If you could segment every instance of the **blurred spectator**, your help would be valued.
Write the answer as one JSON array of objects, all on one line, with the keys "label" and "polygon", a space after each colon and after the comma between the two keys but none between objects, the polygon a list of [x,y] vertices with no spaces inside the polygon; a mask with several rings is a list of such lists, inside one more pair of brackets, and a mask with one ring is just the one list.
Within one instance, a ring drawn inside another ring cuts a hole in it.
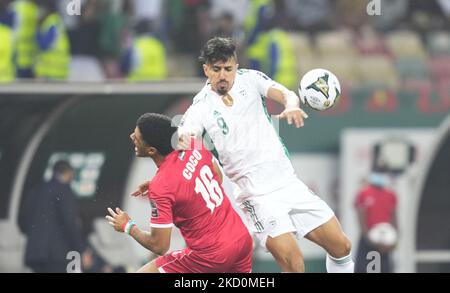
[{"label": "blurred spectator", "polygon": [[12,82],[15,78],[15,68],[13,62],[13,29],[12,31],[13,16],[12,12],[8,8],[10,1],[4,0],[0,0],[0,65],[0,83]]},{"label": "blurred spectator", "polygon": [[355,42],[359,52],[362,55],[383,55],[388,56],[391,54],[386,46],[382,33],[381,35],[373,26],[369,25],[363,25],[355,34]]},{"label": "blurred spectator", "polygon": [[332,3],[328,0],[286,0],[285,9],[290,22],[291,20],[294,24],[294,27],[308,32],[313,33],[324,30],[331,29],[333,20],[332,7]]},{"label": "blurred spectator", "polygon": [[15,0],[12,6],[15,17],[14,29],[15,33],[15,62],[18,78],[34,78],[33,67],[37,52],[36,36],[39,16],[39,10],[34,1],[28,0]]},{"label": "blurred spectator", "polygon": [[79,55],[95,57],[100,57],[100,48],[99,44],[100,30],[100,23],[98,18],[99,8],[99,0],[88,0],[90,1],[85,1],[81,8],[81,16],[78,17],[79,22],[76,28],[69,31],[69,35],[71,42],[71,49],[73,55]]},{"label": "blurred spectator", "polygon": [[211,25],[209,21],[209,1],[205,0],[171,0],[169,5],[170,9],[170,19],[172,22],[173,34],[173,38],[177,50],[181,52],[197,54],[201,47],[201,46],[209,36],[211,32]]},{"label": "blurred spectator", "polygon": [[250,4],[251,0],[229,0],[225,1],[221,0],[210,0],[211,6],[210,14],[213,19],[220,19],[224,15],[231,15],[235,26],[238,27],[243,27],[244,23]]},{"label": "blurred spectator", "polygon": [[25,256],[25,264],[31,268],[34,272],[45,273],[65,273],[68,262],[66,259],[68,252],[74,251],[87,253],[78,220],[78,210],[74,195],[71,189],[70,184],[74,175],[74,170],[68,162],[62,160],[55,163],[53,170],[53,176],[51,181],[43,183],[34,188],[26,195],[23,212],[20,218],[20,227],[27,236],[27,242]]},{"label": "blurred spectator", "polygon": [[412,24],[413,29],[418,31],[423,37],[431,30],[442,30],[449,27],[449,20],[446,15],[448,5],[443,5],[444,2],[448,2],[448,0],[444,1],[436,0],[420,1],[422,0],[409,0],[409,11],[408,13],[409,17],[408,21]]},{"label": "blurred spectator", "polygon": [[337,0],[336,2],[335,17],[336,21],[335,25],[339,27],[340,26],[351,29],[356,30],[368,22],[367,6],[368,2],[366,1],[342,0]]},{"label": "blurred spectator", "polygon": [[214,31],[213,35],[219,37],[228,38],[232,38],[236,43],[238,47],[242,47],[244,40],[244,35],[243,31],[239,29],[234,21],[233,15],[229,13],[225,12],[217,18],[214,23]]},{"label": "blurred spectator", "polygon": [[133,4],[134,10],[134,23],[138,23],[142,20],[148,20],[152,22],[154,26],[155,31],[158,32],[160,31],[160,26],[164,16],[163,11],[163,0],[154,0],[150,1],[146,0],[133,0],[134,6]]},{"label": "blurred spectator", "polygon": [[381,6],[381,15],[376,15],[378,16],[372,18],[375,28],[382,31],[387,31],[395,29],[404,21],[407,15],[408,11],[408,0],[383,0]]},{"label": "blurred spectator", "polygon": [[102,9],[100,10],[104,12],[100,17],[100,48],[107,78],[120,78],[121,76],[119,62],[118,62],[123,51],[127,46],[130,39],[130,32],[129,34],[130,23],[133,13],[133,4],[132,0],[115,1],[107,0],[102,0]]},{"label": "blurred spectator", "polygon": [[391,258],[391,253],[397,243],[389,243],[383,240],[395,237],[388,235],[381,235],[381,239],[374,239],[371,234],[376,226],[380,224],[390,224],[390,227],[397,228],[396,218],[397,197],[395,193],[387,188],[388,182],[388,177],[386,173],[378,172],[373,172],[370,176],[367,184],[358,194],[355,201],[355,207],[358,213],[361,235],[358,247],[358,251],[356,260],[355,269],[355,273],[366,273],[368,264],[372,260],[367,258],[369,253],[375,251],[380,253],[381,266],[380,273],[388,273],[392,272]]},{"label": "blurred spectator", "polygon": [[136,37],[132,48],[128,49],[122,60],[121,65],[122,72],[127,76],[130,81],[140,81],[159,80],[167,78],[167,73],[166,54],[164,45],[154,36],[154,32],[152,24],[150,20],[141,20],[136,27]]},{"label": "blurred spectator", "polygon": [[296,66],[297,62],[293,44],[287,32],[280,28],[279,19],[276,15],[272,15],[263,18],[261,22],[261,30],[255,43],[248,51],[248,58],[250,62],[250,68],[267,73],[269,77],[282,84],[293,91],[297,85],[297,77]]},{"label": "blurred spectator", "polygon": [[261,32],[262,28],[262,23],[264,19],[269,17],[269,16],[274,14],[274,4],[272,0],[251,0],[250,4],[249,11],[245,20],[244,27],[246,35],[246,42],[248,47],[250,47],[256,42],[258,37]]},{"label": "blurred spectator", "polygon": [[62,20],[60,16],[57,12],[57,6],[56,1],[50,0],[36,0],[40,4],[41,12],[41,16],[39,20],[39,28],[37,33],[38,53],[35,68],[35,74],[37,78],[52,80],[64,80],[68,77],[70,61],[70,45],[68,36]]}]

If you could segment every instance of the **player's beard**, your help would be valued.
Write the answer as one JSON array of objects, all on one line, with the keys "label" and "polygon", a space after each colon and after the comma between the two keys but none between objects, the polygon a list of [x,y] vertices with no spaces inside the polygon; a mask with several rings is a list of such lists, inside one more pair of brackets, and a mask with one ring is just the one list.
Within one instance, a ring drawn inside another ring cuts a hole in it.
[{"label": "player's beard", "polygon": [[229,89],[228,86],[228,82],[224,82],[222,81],[218,83],[216,89],[218,94],[222,96],[228,93]]}]

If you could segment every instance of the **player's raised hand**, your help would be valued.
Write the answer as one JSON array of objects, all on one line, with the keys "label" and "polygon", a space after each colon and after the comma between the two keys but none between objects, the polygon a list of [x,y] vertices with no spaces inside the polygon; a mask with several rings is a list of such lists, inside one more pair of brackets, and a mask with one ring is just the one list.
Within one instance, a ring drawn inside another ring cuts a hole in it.
[{"label": "player's raised hand", "polygon": [[115,209],[115,212],[112,208],[108,208],[109,216],[105,216],[109,224],[118,232],[124,232],[125,227],[128,222],[130,218],[126,212],[124,212],[118,208]]},{"label": "player's raised hand", "polygon": [[301,108],[297,107],[292,107],[294,108],[286,108],[279,116],[278,114],[278,119],[286,119],[289,125],[291,125],[294,123],[297,128],[300,128],[304,126],[304,120],[308,118],[309,117]]},{"label": "player's raised hand", "polygon": [[151,181],[147,181],[139,185],[137,190],[132,193],[131,192],[131,196],[135,197],[144,196],[148,195],[148,191],[149,185]]}]

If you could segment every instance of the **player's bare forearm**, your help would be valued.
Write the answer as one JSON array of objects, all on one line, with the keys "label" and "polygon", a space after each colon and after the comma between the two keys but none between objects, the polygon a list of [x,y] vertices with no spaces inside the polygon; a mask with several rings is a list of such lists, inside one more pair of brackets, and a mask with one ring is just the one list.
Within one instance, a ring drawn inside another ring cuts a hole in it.
[{"label": "player's bare forearm", "polygon": [[135,226],[131,230],[130,234],[133,238],[134,239],[145,248],[149,250],[158,255],[163,255],[168,251],[168,247],[163,247],[159,241],[153,237],[152,233],[147,231],[142,230]]},{"label": "player's bare forearm", "polygon": [[106,219],[111,226],[118,232],[123,233],[128,233],[140,244],[144,247],[156,254],[161,255],[165,253],[169,249],[170,245],[170,239],[172,228],[152,228],[151,232],[144,231],[138,228],[135,222],[131,220],[131,219],[127,213],[118,208],[114,209],[108,208],[109,215],[106,216]]},{"label": "player's bare forearm", "polygon": [[287,105],[287,98],[284,96],[287,94],[288,90],[286,89],[287,92],[278,87],[271,87],[268,92],[267,94],[268,98],[269,98],[282,105],[286,107]]},{"label": "player's bare forearm", "polygon": [[308,119],[308,115],[300,108],[300,103],[299,99],[295,93],[289,90],[280,84],[276,84],[268,90],[267,94],[269,98],[277,102],[285,107],[285,110],[277,117],[280,119],[286,119],[289,125],[294,123],[297,128],[304,127],[304,119]]}]

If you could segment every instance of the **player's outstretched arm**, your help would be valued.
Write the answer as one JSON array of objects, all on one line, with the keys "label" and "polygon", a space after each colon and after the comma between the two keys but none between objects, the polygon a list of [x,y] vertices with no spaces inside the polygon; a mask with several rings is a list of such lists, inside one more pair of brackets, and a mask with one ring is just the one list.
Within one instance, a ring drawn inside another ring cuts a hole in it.
[{"label": "player's outstretched arm", "polygon": [[144,247],[149,250],[158,255],[163,255],[169,250],[170,246],[170,241],[172,228],[152,228],[151,232],[145,231],[140,229],[136,226],[135,222],[131,220],[127,213],[117,208],[114,210],[108,207],[108,211],[110,215],[106,216],[108,222],[117,232],[129,234],[131,236],[139,243]]},{"label": "player's outstretched arm", "polygon": [[148,195],[148,191],[149,185],[151,181],[147,181],[139,185],[138,189],[132,193],[131,192],[131,196],[135,197],[144,196]]},{"label": "player's outstretched arm", "polygon": [[308,118],[308,116],[300,107],[300,103],[299,99],[295,93],[289,90],[282,85],[278,83],[270,88],[269,89],[267,95],[269,98],[277,102],[285,107],[285,110],[277,117],[280,119],[287,119],[288,124],[291,125],[294,123],[297,128],[304,127],[304,120]]}]

